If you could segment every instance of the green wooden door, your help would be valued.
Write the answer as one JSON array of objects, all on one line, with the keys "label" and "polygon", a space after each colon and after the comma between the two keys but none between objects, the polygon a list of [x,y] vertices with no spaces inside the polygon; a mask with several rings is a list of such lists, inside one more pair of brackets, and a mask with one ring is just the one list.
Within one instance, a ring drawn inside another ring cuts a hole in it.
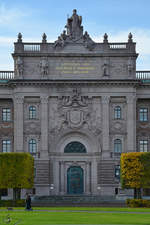
[{"label": "green wooden door", "polygon": [[84,190],[84,184],[83,173],[83,169],[81,167],[77,166],[73,166],[69,168],[67,172],[67,193],[70,194],[82,194]]}]

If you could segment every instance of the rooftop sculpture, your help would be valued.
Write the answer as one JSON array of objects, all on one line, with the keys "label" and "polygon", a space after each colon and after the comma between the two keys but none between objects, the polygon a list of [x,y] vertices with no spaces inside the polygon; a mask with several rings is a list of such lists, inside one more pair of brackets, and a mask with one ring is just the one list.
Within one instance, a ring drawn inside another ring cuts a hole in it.
[{"label": "rooftop sculpture", "polygon": [[82,43],[90,50],[92,50],[94,47],[94,42],[90,37],[87,31],[83,34],[83,26],[81,26],[82,22],[82,17],[77,14],[77,10],[75,8],[71,17],[67,19],[67,24],[65,26],[66,30],[63,31],[63,32],[58,38],[55,43],[54,47],[63,47],[67,44],[65,43]]}]

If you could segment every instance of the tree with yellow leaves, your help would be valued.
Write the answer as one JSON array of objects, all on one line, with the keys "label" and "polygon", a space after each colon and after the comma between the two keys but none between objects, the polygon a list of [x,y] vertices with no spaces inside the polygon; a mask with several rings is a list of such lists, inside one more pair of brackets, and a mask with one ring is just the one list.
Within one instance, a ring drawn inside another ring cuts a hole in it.
[{"label": "tree with yellow leaves", "polygon": [[122,187],[125,188],[133,188],[134,190],[134,198],[141,198],[141,188],[150,188],[150,153],[140,152],[132,152],[128,153],[122,153],[121,158],[121,179]]},{"label": "tree with yellow leaves", "polygon": [[10,153],[0,153],[0,189],[7,188],[13,188],[13,199],[20,198],[20,190],[23,188],[31,188],[33,187],[34,175],[34,160],[32,156],[28,153],[16,153],[14,152]]}]

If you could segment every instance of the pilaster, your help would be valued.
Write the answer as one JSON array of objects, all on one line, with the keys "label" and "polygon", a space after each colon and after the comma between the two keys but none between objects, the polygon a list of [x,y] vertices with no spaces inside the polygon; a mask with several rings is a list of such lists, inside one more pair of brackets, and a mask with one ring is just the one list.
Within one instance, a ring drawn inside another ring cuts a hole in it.
[{"label": "pilaster", "polygon": [[136,151],[136,97],[134,96],[128,96],[126,97],[127,105],[127,150],[128,152],[132,152]]},{"label": "pilaster", "polygon": [[46,158],[47,160],[48,154],[48,96],[41,96],[41,153],[40,151],[41,158]]},{"label": "pilaster", "polygon": [[102,126],[102,132],[103,136],[102,141],[102,156],[103,158],[107,158],[110,157],[109,148],[109,107],[110,97],[108,96],[102,96],[102,119],[103,117]]},{"label": "pilaster", "polygon": [[23,109],[24,97],[22,96],[14,96],[14,125],[14,151],[17,152],[23,152],[24,148],[23,150],[23,119],[24,121],[23,113]]}]

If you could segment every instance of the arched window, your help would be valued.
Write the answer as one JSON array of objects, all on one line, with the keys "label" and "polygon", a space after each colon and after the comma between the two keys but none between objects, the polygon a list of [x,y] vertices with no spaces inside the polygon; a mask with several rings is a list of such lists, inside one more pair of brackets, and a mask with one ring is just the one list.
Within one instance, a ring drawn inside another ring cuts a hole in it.
[{"label": "arched window", "polygon": [[30,106],[29,109],[29,119],[36,119],[36,107],[34,106]]},{"label": "arched window", "polygon": [[67,144],[64,150],[65,153],[86,153],[86,149],[84,145],[82,143],[75,141],[73,142],[69,142],[71,143]]},{"label": "arched window", "polygon": [[37,151],[37,144],[35,139],[30,139],[29,142],[29,151],[31,154],[35,154]]},{"label": "arched window", "polygon": [[119,139],[115,139],[114,142],[114,153],[121,153],[122,151],[122,141]]},{"label": "arched window", "polygon": [[121,119],[121,107],[120,106],[116,106],[114,110],[114,118],[117,119]]}]

